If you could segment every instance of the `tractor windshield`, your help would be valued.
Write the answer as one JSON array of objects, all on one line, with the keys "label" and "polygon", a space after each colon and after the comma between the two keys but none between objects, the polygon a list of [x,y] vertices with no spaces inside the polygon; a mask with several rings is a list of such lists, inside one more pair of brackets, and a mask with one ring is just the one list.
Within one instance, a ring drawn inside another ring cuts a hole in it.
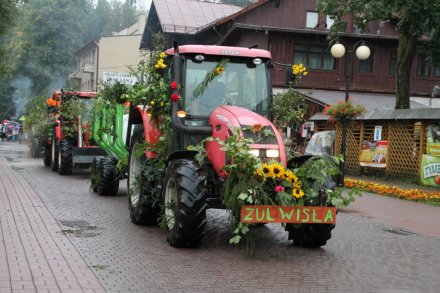
[{"label": "tractor windshield", "polygon": [[208,116],[213,109],[221,105],[231,105],[246,108],[259,114],[268,117],[269,111],[269,103],[268,74],[267,65],[263,63],[255,65],[252,58],[224,58],[226,59],[206,60],[200,62],[192,59],[187,59],[184,84],[185,108],[188,114],[195,115]]}]

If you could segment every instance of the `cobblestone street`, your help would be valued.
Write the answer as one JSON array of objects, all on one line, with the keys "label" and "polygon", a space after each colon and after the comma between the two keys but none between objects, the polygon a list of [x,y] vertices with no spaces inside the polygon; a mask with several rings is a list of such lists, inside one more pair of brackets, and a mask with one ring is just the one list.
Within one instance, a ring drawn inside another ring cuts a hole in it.
[{"label": "cobblestone street", "polygon": [[[245,243],[235,246],[229,244],[230,232],[227,212],[220,210],[208,210],[208,225],[203,244],[198,249],[177,249],[168,245],[164,231],[158,227],[143,227],[132,224],[128,215],[126,182],[122,180],[118,196],[104,197],[90,191],[89,170],[75,169],[72,176],[61,176],[42,165],[42,159],[28,158],[27,146],[16,143],[1,143],[0,148],[0,292],[231,292],[440,292],[440,237],[400,227],[397,222],[391,226],[385,216],[372,218],[359,211],[360,206],[353,206],[339,213],[333,235],[326,246],[319,249],[302,249],[292,245],[281,225],[270,224],[256,228],[256,256],[247,257]],[[368,195],[362,198],[364,205],[373,202],[377,209],[381,208],[381,197]]]}]

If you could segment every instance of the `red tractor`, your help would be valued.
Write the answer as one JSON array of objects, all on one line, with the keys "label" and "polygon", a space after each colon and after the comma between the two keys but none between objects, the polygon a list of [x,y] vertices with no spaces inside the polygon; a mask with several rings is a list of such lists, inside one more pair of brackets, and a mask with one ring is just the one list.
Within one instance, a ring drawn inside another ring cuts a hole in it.
[{"label": "red tractor", "polygon": [[93,98],[97,95],[95,92],[74,91],[68,92],[61,91],[61,105],[55,115],[55,124],[51,132],[51,137],[49,141],[50,157],[49,160],[45,149],[45,165],[49,165],[53,171],[57,171],[61,175],[71,175],[74,167],[86,168],[90,167],[94,157],[107,154],[103,150],[99,148],[93,140],[92,130],[93,124],[89,123],[91,119],[92,107]]},{"label": "red tractor", "polygon": [[[170,117],[173,130],[166,140],[167,146],[167,156],[160,167],[155,162],[156,153],[148,149],[141,157],[134,155],[139,146],[158,144],[161,132],[144,106],[131,107],[127,133],[134,133],[127,140],[130,150],[128,174],[129,206],[131,220],[136,224],[156,225],[162,206],[170,245],[178,247],[196,247],[202,239],[207,221],[205,212],[209,208],[223,208],[221,194],[225,176],[223,168],[234,160],[225,154],[217,141],[223,141],[234,133],[234,129],[241,129],[241,135],[247,138],[254,138],[255,134],[250,129],[254,124],[274,134],[257,140],[252,146],[252,153],[264,162],[274,160],[286,167],[286,154],[282,136],[270,120],[270,107],[272,98],[271,77],[271,54],[265,50],[234,47],[195,45],[176,46],[166,51],[169,70],[165,70],[164,75],[182,86],[168,94],[178,94],[180,98],[179,103],[172,103]],[[334,224],[302,224],[298,225],[286,224],[289,236],[297,245],[316,247],[324,245],[331,235]],[[197,151],[188,150],[188,146],[199,143],[208,136],[218,139],[205,144],[208,164],[200,165],[196,159]],[[222,64],[222,73],[207,81],[207,76],[216,69],[217,64]]]}]

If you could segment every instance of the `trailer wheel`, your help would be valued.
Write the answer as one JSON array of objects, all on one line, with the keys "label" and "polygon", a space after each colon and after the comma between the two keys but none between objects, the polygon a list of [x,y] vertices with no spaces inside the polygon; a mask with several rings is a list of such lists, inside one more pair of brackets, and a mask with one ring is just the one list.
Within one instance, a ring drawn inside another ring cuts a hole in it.
[{"label": "trailer wheel", "polygon": [[55,136],[52,137],[51,152],[51,170],[53,171],[57,171],[58,169],[58,158],[59,152],[57,140]]},{"label": "trailer wheel", "polygon": [[98,187],[101,181],[99,169],[100,161],[103,157],[101,156],[97,156],[99,157],[94,157],[93,162],[92,160],[90,179],[91,177],[91,189],[93,192],[97,192],[98,191]]},{"label": "trailer wheel", "polygon": [[109,157],[102,157],[99,162],[99,166],[98,171],[99,175],[98,190],[99,195],[116,195],[118,191],[119,185],[119,178],[118,173],[116,168],[117,160]]},{"label": "trailer wheel", "polygon": [[44,166],[50,166],[51,164],[51,146],[47,143],[45,143],[44,147],[43,160]]},{"label": "trailer wheel", "polygon": [[133,223],[139,225],[154,225],[158,224],[158,219],[160,211],[160,195],[157,191],[157,185],[155,181],[149,181],[144,175],[143,169],[147,159],[143,153],[142,156],[137,156],[136,154],[142,146],[144,139],[144,134],[143,127],[140,125],[135,126],[133,135],[131,139],[131,147],[129,161],[127,184],[128,195],[128,204],[130,213],[130,217]]},{"label": "trailer wheel", "polygon": [[205,180],[205,176],[200,173],[200,169],[194,161],[186,159],[177,159],[170,162],[166,168],[164,180],[163,199],[164,215],[166,222],[166,226],[168,233],[168,241],[171,246],[180,247],[195,247],[199,245],[204,235],[206,223],[206,212],[207,206],[205,196],[206,190],[204,184]]},{"label": "trailer wheel", "polygon": [[58,173],[61,175],[71,175],[72,173],[73,166],[73,162],[72,145],[70,141],[62,139],[59,144],[58,163]]},{"label": "trailer wheel", "polygon": [[293,244],[297,246],[311,248],[317,248],[325,245],[331,237],[331,230],[336,226],[333,224],[286,224],[285,230],[288,231],[289,235],[288,239],[293,240]]}]

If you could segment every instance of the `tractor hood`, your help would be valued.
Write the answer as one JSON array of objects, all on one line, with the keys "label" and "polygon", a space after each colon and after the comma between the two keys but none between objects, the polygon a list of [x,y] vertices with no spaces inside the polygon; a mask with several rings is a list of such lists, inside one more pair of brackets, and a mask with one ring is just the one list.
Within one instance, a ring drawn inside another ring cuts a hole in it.
[{"label": "tractor hood", "polygon": [[[234,128],[240,128],[241,135],[254,141],[251,147],[259,150],[259,157],[264,161],[276,160],[280,162],[285,166],[286,162],[285,148],[281,134],[271,122],[266,118],[256,113],[244,108],[225,105],[215,108],[210,115],[209,123],[212,127],[212,137],[217,138],[221,141],[223,141],[234,133]],[[233,158],[226,158],[225,152],[220,150],[221,145],[216,142],[208,142],[207,147],[208,156],[218,174],[226,163]],[[267,150],[279,151],[279,157],[266,157]]]}]

